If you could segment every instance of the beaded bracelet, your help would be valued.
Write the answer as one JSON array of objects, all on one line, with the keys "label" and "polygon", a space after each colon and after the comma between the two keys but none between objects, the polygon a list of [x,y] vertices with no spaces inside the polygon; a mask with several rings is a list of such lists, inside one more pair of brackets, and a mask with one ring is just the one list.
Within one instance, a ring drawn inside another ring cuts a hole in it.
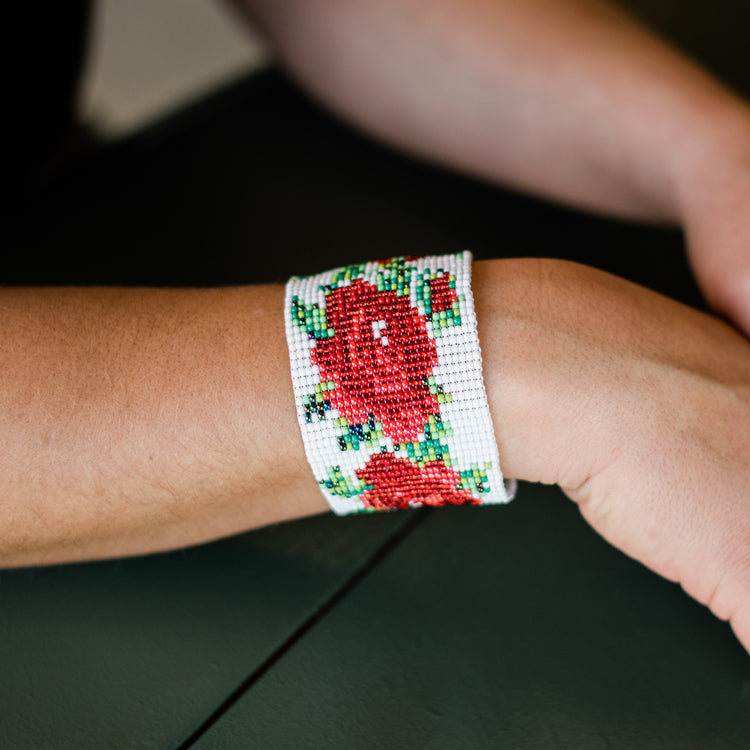
[{"label": "beaded bracelet", "polygon": [[285,319],[297,411],[307,458],[324,495],[336,514],[432,505],[506,503],[513,495],[515,483],[503,479],[482,374],[481,357],[471,287],[471,252],[420,258],[401,257],[349,266],[310,277],[292,277],[286,286]]}]

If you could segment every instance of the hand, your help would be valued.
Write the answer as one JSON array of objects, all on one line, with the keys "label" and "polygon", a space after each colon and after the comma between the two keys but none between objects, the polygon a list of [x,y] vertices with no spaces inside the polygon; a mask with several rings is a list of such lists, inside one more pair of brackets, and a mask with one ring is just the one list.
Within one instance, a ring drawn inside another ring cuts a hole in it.
[{"label": "hand", "polygon": [[750,648],[750,344],[726,324],[618,278],[575,264],[553,261],[518,260],[476,265],[475,286],[488,389],[504,470],[509,476],[558,484],[579,505],[585,518],[611,543],[665,577],[675,581],[718,616],[729,620],[742,643]]}]

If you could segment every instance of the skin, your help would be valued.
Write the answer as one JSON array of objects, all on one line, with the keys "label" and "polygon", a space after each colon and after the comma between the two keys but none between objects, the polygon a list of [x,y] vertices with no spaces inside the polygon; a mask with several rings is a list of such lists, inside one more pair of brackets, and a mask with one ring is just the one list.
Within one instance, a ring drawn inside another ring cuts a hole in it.
[{"label": "skin", "polygon": [[560,485],[595,529],[611,543],[665,577],[683,584],[684,590],[732,625],[745,647],[750,647],[750,400],[750,343],[727,324],[621,279],[587,267],[559,261],[525,259],[478,264],[474,282],[487,385],[504,468],[510,476]]},{"label": "skin", "polygon": [[[286,65],[324,102],[365,129],[396,146],[480,176],[589,208],[634,218],[679,222],[686,229],[692,261],[710,301],[748,331],[745,198],[750,197],[750,119],[745,105],[706,74],[613,9],[594,0],[383,0],[255,0],[242,7],[267,33]],[[281,287],[252,287],[214,290],[1,289],[0,366],[0,565],[13,566],[133,554],[178,547],[326,509],[305,460],[294,410],[283,326]],[[750,649],[750,466],[750,344],[727,324],[599,271],[564,262],[526,259],[476,263],[474,285],[488,394],[506,475],[561,485],[596,529],[621,549],[672,580],[731,623],[741,641]],[[269,435],[287,444],[271,451]]]},{"label": "skin", "polygon": [[[283,289],[279,287],[248,287],[216,290],[52,289],[5,289],[0,292],[0,315],[4,322],[0,380],[0,488],[0,565],[12,566],[134,554],[193,544],[253,527],[325,510],[326,504],[306,464],[295,412],[283,324]],[[274,419],[268,420],[268,404],[274,404]]]}]

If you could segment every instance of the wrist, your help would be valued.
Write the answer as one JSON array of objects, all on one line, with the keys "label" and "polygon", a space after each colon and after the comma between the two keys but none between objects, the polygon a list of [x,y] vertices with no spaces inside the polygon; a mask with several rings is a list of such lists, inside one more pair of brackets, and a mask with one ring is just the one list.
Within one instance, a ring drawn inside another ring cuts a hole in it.
[{"label": "wrist", "polygon": [[586,424],[591,418],[582,418],[590,390],[584,339],[591,322],[585,323],[587,294],[579,287],[590,284],[589,276],[595,271],[573,263],[542,259],[512,259],[475,263],[473,286],[483,358],[485,383],[496,432],[501,461],[505,474],[519,479],[575,487],[589,479],[587,446],[593,434]]},{"label": "wrist", "polygon": [[[488,397],[496,431],[501,463],[506,474],[523,480],[555,484],[572,493],[618,461],[617,456],[640,440],[639,433],[660,408],[660,390],[669,386],[669,372],[680,369],[686,358],[684,341],[675,335],[678,330],[690,331],[691,340],[711,341],[704,330],[712,319],[625,280],[576,263],[545,259],[515,259],[475,264],[474,290]],[[690,358],[699,356],[690,349]]]}]

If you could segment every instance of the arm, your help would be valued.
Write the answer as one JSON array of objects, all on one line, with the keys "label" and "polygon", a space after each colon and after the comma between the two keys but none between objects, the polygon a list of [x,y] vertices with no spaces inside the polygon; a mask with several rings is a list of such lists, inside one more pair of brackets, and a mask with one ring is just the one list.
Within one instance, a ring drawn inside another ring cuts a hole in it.
[{"label": "arm", "polygon": [[292,73],[324,102],[372,134],[403,149],[483,177],[586,208],[632,218],[681,223],[688,232],[691,259],[709,300],[750,332],[750,221],[743,219],[750,196],[750,109],[716,80],[612,6],[600,0],[350,0],[238,0],[265,31]]},{"label": "arm", "polygon": [[[197,543],[273,522],[323,511],[326,507],[305,460],[294,408],[282,316],[283,290],[277,286],[195,291],[31,289],[1,291],[0,304],[4,325],[0,380],[0,564],[7,566],[142,553]],[[487,389],[505,474],[562,486],[598,531],[621,549],[673,580],[732,623],[745,646],[750,648],[750,516],[747,497],[750,470],[750,344],[724,323],[608,274],[571,263],[525,259],[475,263],[474,289]]]}]

